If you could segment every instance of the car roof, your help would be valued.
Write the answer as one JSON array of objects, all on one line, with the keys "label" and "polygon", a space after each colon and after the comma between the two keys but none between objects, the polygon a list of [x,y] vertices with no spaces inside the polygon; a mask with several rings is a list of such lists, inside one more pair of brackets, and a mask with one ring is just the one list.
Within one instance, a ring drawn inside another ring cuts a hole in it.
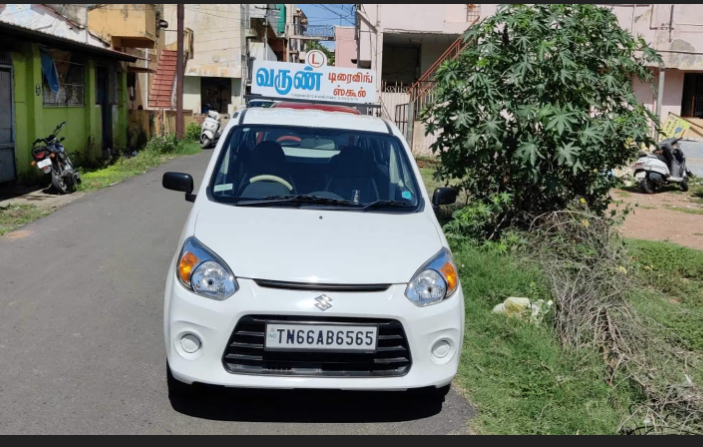
[{"label": "car roof", "polygon": [[[371,116],[351,114],[344,112],[331,112],[319,110],[282,108],[273,107],[271,108],[252,108],[246,110],[242,124],[247,125],[268,125],[273,124],[278,125],[311,127],[373,132],[389,134],[391,127],[381,118]],[[235,120],[231,120],[231,126]]]},{"label": "car roof", "polygon": [[340,112],[353,114],[358,115],[362,115],[358,110],[351,107],[346,106],[323,104],[302,103],[290,102],[277,102],[271,107],[276,108],[284,108],[300,110],[317,110],[331,112]]}]

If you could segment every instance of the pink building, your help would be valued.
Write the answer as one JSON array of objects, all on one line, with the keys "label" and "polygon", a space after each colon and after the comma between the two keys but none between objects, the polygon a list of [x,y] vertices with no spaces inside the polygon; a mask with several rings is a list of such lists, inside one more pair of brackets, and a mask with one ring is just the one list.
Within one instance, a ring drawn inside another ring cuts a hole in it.
[{"label": "pink building", "polygon": [[357,68],[356,58],[357,60],[357,45],[355,37],[355,27],[351,26],[335,26],[335,66],[347,68]]},{"label": "pink building", "polygon": [[641,37],[661,54],[664,62],[663,71],[658,67],[652,67],[656,75],[655,86],[659,85],[661,76],[664,88],[661,93],[647,85],[634,81],[635,92],[640,100],[654,112],[659,112],[663,122],[670,112],[696,121],[703,119],[703,7],[699,4],[629,4],[627,5],[601,5],[611,8],[616,15],[622,28]]},{"label": "pink building", "polygon": [[[377,88],[382,105],[381,113],[387,118],[395,121],[406,134],[416,152],[427,153],[432,136],[425,137],[420,123],[413,123],[414,115],[432,99],[433,74],[439,62],[455,56],[461,47],[457,40],[471,24],[495,13],[498,4],[360,4],[356,10],[359,45],[359,67],[374,69],[380,81]],[[614,12],[622,28],[642,37],[663,56],[664,67],[651,67],[656,75],[655,88],[633,81],[637,97],[664,121],[672,113],[703,123],[703,7],[699,4],[601,4]],[[659,94],[657,87],[661,75],[663,88]]]}]

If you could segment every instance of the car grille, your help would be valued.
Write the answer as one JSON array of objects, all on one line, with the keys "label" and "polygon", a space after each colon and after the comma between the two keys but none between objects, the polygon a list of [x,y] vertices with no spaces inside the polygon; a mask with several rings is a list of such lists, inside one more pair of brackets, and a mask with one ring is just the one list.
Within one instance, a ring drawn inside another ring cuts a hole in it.
[{"label": "car grille", "polygon": [[[223,363],[228,372],[238,374],[299,376],[350,377],[396,377],[406,375],[412,364],[408,341],[402,326],[398,321],[385,319],[373,319],[322,317],[297,317],[268,315],[266,316],[245,316],[239,320],[223,356]],[[264,350],[266,323],[292,323],[323,323],[327,324],[342,323],[373,324],[378,325],[378,350],[374,353],[360,353],[354,352],[342,353],[299,351],[273,352]]]}]

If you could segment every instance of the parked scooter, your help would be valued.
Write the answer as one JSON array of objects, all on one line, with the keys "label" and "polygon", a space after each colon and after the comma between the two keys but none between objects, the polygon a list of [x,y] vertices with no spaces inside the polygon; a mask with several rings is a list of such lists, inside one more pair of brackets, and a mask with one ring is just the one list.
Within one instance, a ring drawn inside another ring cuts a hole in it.
[{"label": "parked scooter", "polygon": [[634,166],[634,171],[635,177],[639,183],[641,188],[645,193],[652,194],[659,188],[668,184],[678,184],[684,192],[689,190],[688,181],[691,174],[686,167],[686,158],[678,143],[683,138],[670,138],[660,142],[653,154],[642,153]]},{"label": "parked scooter", "polygon": [[74,163],[62,144],[65,139],[64,137],[57,139],[58,134],[66,123],[64,122],[57,126],[52,135],[42,139],[38,139],[33,142],[32,156],[34,160],[31,165],[35,165],[46,174],[51,174],[52,178],[52,184],[59,194],[65,194],[74,190],[76,185],[81,183],[80,175],[73,167]]},{"label": "parked scooter", "polygon": [[[204,149],[208,148],[216,144],[222,133],[221,115],[213,110],[208,110],[207,115],[202,125],[200,137],[200,146]],[[210,109],[209,104],[206,108]]]}]

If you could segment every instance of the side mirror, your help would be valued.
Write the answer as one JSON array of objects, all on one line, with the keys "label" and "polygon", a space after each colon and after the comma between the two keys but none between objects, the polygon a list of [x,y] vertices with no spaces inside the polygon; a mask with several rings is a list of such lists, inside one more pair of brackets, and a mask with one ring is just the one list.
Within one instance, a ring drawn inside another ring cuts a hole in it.
[{"label": "side mirror", "polygon": [[457,198],[457,191],[455,188],[447,187],[436,188],[432,200],[433,206],[437,207],[441,205],[446,205],[455,203]]},{"label": "side mirror", "polygon": [[192,194],[194,187],[194,182],[192,177],[188,174],[182,173],[166,172],[163,177],[162,184],[164,188],[185,193],[187,202],[195,202],[196,195]]}]

